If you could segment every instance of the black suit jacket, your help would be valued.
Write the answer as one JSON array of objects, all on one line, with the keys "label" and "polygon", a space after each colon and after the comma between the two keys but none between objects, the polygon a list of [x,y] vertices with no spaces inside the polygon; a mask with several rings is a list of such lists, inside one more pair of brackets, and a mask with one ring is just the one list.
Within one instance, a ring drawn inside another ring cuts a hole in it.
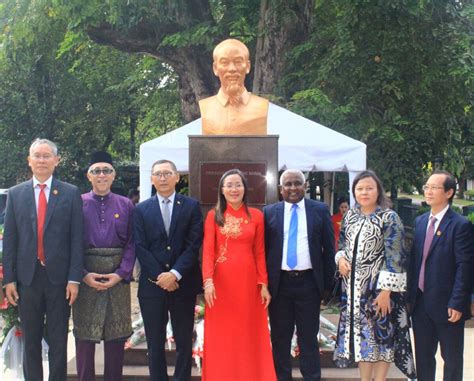
[{"label": "black suit jacket", "polygon": [[[469,221],[449,208],[439,225],[432,242],[425,266],[424,297],[425,308],[428,315],[436,322],[447,322],[448,316],[447,309],[452,308],[463,313],[463,320],[470,317],[470,296],[473,241],[472,231]],[[410,258],[408,301],[415,307],[421,265],[423,254],[423,249],[430,212],[417,217],[415,224],[414,241]]]},{"label": "black suit jacket", "polygon": [[[83,220],[81,195],[77,187],[58,180],[53,177],[49,196],[43,236],[46,267],[48,278],[52,284],[58,285],[73,281],[81,282],[83,275]],[[37,217],[33,181],[29,180],[11,188],[8,193],[4,231],[4,283],[17,282],[27,286],[31,285],[37,262]]]},{"label": "black suit jacket", "polygon": [[203,237],[203,222],[199,204],[196,200],[176,193],[172,211],[169,237],[166,233],[157,196],[152,197],[136,206],[134,214],[134,226],[136,254],[141,266],[138,295],[140,297],[159,297],[165,295],[166,291],[152,283],[149,279],[156,280],[159,274],[173,269],[179,272],[183,277],[179,282],[179,289],[174,292],[192,295],[196,295],[202,291],[202,278],[199,266],[199,252]]},{"label": "black suit jacket", "polygon": [[[321,296],[323,296],[324,291],[332,288],[335,269],[334,254],[334,233],[329,211],[325,204],[314,200],[305,199],[305,208],[307,223],[309,248],[314,277],[319,289]],[[281,271],[283,248],[284,208],[284,201],[270,205],[264,208],[265,230],[265,243],[267,267],[269,282],[269,289],[273,298],[277,296]]]}]

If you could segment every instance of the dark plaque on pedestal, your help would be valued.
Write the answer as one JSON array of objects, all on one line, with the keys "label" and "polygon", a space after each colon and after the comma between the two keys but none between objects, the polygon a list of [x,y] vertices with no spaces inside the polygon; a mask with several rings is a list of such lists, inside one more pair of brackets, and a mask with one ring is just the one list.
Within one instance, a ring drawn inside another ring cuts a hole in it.
[{"label": "dark plaque on pedestal", "polygon": [[266,186],[267,164],[264,162],[234,162],[230,163],[220,162],[202,162],[200,169],[200,177],[201,181],[200,186],[201,204],[206,205],[215,205],[217,198],[217,189],[221,176],[228,170],[236,168],[243,172],[247,180],[248,186],[247,190],[248,194],[249,204],[263,206],[266,204]]},{"label": "dark plaque on pedestal", "polygon": [[249,189],[248,188],[249,205],[261,208],[265,205],[278,201],[278,136],[274,135],[254,136],[214,135],[205,136],[189,136],[189,195],[199,200],[202,204],[204,213],[217,203],[217,189],[220,178],[227,170],[235,168],[240,169],[247,178]]}]

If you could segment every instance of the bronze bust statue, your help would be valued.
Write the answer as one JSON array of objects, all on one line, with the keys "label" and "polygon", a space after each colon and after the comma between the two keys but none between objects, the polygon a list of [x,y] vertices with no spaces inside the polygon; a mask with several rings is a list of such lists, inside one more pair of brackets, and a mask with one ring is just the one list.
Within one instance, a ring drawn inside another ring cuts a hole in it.
[{"label": "bronze bust statue", "polygon": [[213,51],[213,66],[214,74],[219,77],[221,86],[217,95],[200,100],[199,104],[202,120],[202,135],[267,135],[267,117],[269,104],[268,100],[255,95],[247,91],[244,85],[245,77],[250,71],[249,51],[245,44],[235,39],[227,39],[218,44]]}]

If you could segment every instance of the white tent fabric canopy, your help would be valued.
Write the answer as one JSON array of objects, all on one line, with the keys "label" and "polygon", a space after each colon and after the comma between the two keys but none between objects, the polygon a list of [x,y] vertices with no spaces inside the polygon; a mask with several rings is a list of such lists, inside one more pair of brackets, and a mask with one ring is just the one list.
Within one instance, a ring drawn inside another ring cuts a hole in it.
[{"label": "white tent fabric canopy", "polygon": [[[280,169],[292,168],[304,171],[317,171],[330,172],[345,171],[349,172],[350,184],[356,173],[366,169],[366,148],[365,144],[287,110],[274,104],[270,104],[268,115],[268,135],[279,135],[279,161],[278,165]],[[140,196],[141,200],[149,198],[151,194],[151,166],[157,159],[168,159],[175,163],[179,172],[188,173],[188,135],[201,135],[201,120],[200,118],[164,135],[144,143],[140,147]]]}]

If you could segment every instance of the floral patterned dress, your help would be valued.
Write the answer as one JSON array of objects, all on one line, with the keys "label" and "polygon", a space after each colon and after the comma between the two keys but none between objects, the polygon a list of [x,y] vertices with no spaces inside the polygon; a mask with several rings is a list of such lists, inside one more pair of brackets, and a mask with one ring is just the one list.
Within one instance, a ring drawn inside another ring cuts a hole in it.
[{"label": "floral patterned dress", "polygon": [[215,214],[213,210],[208,213],[205,224],[203,250],[203,280],[212,279],[215,286],[216,295],[215,304],[211,309],[206,305],[204,325],[203,381],[272,381],[276,379],[272,357],[267,311],[261,301],[259,284],[268,284],[264,248],[264,233],[263,214],[257,209],[249,208],[250,218],[242,205],[237,211],[229,207],[224,214],[225,224],[221,227],[214,222]]},{"label": "floral patterned dress", "polygon": [[[399,216],[393,210],[377,208],[375,212],[366,216],[356,207],[348,211],[344,217],[341,228],[339,244],[340,251],[336,254],[336,261],[343,257],[352,264],[351,276],[343,278],[340,318],[334,358],[337,367],[345,367],[354,362],[375,362],[379,361],[392,362],[409,378],[416,378],[409,329],[409,322],[405,304],[405,295],[407,284],[406,265],[407,261],[406,252],[403,248],[404,228]],[[373,302],[382,289],[391,291],[391,313],[384,318],[377,318]]]}]

